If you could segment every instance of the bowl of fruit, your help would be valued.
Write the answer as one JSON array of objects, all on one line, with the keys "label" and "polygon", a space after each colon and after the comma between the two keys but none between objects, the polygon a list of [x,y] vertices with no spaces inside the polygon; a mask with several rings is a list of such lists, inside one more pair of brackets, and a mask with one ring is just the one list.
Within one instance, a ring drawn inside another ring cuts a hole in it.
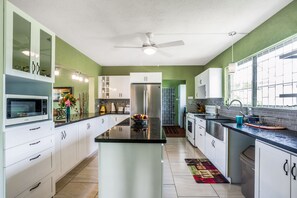
[{"label": "bowl of fruit", "polygon": [[134,124],[139,124],[143,125],[147,124],[148,116],[144,114],[135,114],[130,118],[136,123]]}]

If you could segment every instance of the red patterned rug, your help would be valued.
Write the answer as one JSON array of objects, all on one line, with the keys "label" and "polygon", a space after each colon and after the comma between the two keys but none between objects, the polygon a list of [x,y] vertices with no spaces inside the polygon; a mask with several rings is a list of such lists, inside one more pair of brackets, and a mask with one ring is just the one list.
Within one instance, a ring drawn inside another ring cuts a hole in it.
[{"label": "red patterned rug", "polygon": [[197,183],[230,183],[213,164],[207,159],[185,159],[186,162],[194,178]]},{"label": "red patterned rug", "polygon": [[185,137],[185,131],[184,129],[179,127],[180,126],[163,126],[164,132],[165,130],[166,137]]}]

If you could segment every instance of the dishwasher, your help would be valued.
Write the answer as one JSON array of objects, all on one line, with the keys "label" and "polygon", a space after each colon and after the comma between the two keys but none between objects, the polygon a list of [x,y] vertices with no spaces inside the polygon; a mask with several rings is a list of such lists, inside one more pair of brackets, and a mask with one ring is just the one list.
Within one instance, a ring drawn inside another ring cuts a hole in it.
[{"label": "dishwasher", "polygon": [[207,158],[211,161],[224,176],[227,177],[228,173],[228,132],[227,128],[223,127],[220,123],[234,123],[234,121],[232,120],[227,119],[223,120],[207,120],[206,123],[206,127],[205,148],[205,154]]}]

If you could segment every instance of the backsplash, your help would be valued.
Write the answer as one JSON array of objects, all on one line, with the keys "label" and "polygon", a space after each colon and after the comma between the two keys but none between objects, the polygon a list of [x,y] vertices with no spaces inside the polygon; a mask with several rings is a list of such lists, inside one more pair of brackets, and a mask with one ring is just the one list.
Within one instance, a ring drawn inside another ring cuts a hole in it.
[{"label": "backsplash", "polygon": [[[278,125],[283,126],[291,130],[297,131],[297,121],[296,123],[297,117],[297,111],[295,110],[281,109],[259,108],[252,108],[252,111],[254,115],[258,115],[262,117],[262,120],[266,123],[270,125]],[[225,106],[221,106],[221,109],[219,109],[219,114],[223,116],[230,117],[234,119],[236,115],[239,115],[240,107],[230,107],[229,111]],[[247,114],[247,109],[245,106],[243,109],[243,113]]]},{"label": "backsplash", "polygon": [[[105,104],[106,106],[107,112],[110,112],[111,110],[111,103],[113,103],[117,106],[115,107],[125,107],[125,106],[130,104],[130,100],[128,99],[98,99],[96,102],[97,105],[98,103],[97,108],[98,109],[99,109],[101,104]],[[98,106],[99,104],[99,108]]]},{"label": "backsplash", "polygon": [[187,111],[190,112],[197,112],[197,103],[201,103],[205,105],[215,105],[222,106],[224,103],[222,98],[214,98],[212,99],[188,99],[187,102]]}]

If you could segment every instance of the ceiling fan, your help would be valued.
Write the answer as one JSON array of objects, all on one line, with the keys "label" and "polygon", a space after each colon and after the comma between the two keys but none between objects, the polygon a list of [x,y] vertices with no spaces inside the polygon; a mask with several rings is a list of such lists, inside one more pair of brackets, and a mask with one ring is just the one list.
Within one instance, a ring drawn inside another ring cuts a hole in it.
[{"label": "ceiling fan", "polygon": [[150,32],[146,33],[145,34],[146,38],[147,38],[146,42],[144,42],[142,46],[113,46],[116,48],[134,48],[143,49],[144,53],[148,55],[152,55],[152,54],[156,53],[156,51],[160,48],[162,48],[171,47],[184,45],[184,41],[181,40],[169,42],[165,43],[157,44],[156,43],[152,41],[152,36],[154,35]]}]

